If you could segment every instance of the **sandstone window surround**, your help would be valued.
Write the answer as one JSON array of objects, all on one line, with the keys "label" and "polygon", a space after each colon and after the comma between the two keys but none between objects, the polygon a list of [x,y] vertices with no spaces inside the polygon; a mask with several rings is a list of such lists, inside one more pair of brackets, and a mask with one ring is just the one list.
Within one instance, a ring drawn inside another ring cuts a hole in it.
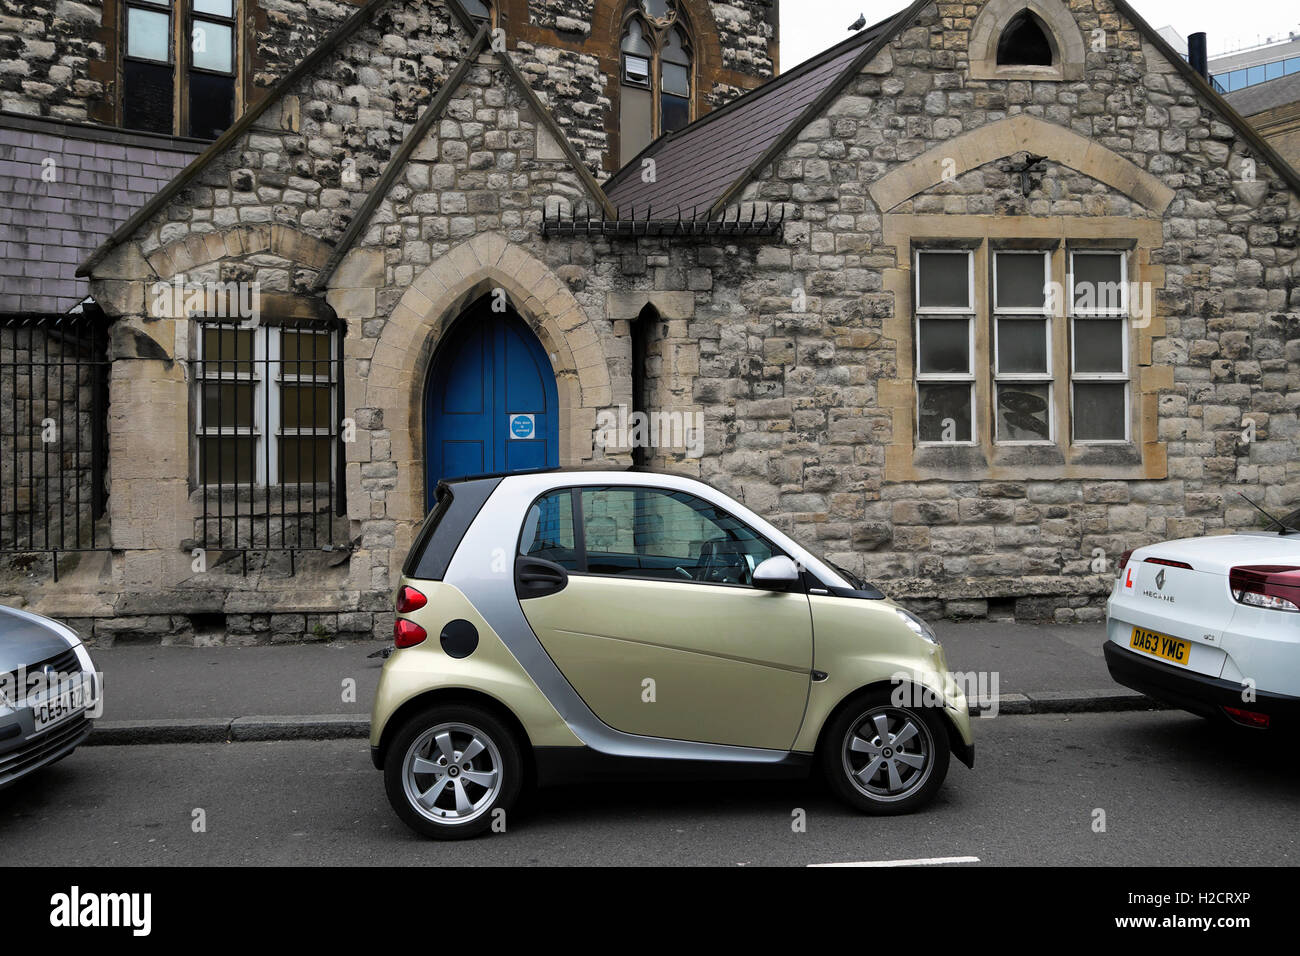
[{"label": "sandstone window surround", "polygon": [[[1076,81],[1084,79],[1086,50],[1084,40],[1074,16],[1060,0],[990,0],[975,18],[969,37],[970,72],[973,80],[1056,80]],[[1034,44],[1025,42],[1037,40],[1040,33],[1050,52],[1050,57],[1024,56]]]},{"label": "sandstone window surround", "polygon": [[120,7],[118,30],[119,64],[118,122],[126,128],[205,139],[214,139],[233,123],[238,111],[239,85],[237,79],[240,59],[239,28],[240,0],[129,0]]},{"label": "sandstone window surround", "polygon": [[[885,218],[885,242],[896,249],[896,268],[885,269],[885,289],[895,294],[895,313],[884,322],[885,337],[894,343],[898,377],[880,382],[880,402],[893,412],[893,436],[886,450],[886,481],[1058,478],[1164,478],[1165,450],[1157,435],[1156,403],[1160,389],[1172,385],[1172,367],[1151,367],[1151,339],[1164,334],[1164,318],[1154,312],[1155,291],[1163,285],[1163,267],[1150,264],[1150,251],[1164,244],[1159,221],[1115,217],[1057,218],[891,214]],[[1083,294],[1085,284],[1113,277],[1117,299]],[[1129,287],[1133,283],[1142,300],[1130,302]]]},{"label": "sandstone window surround", "polygon": [[658,136],[685,127],[692,119],[694,46],[684,14],[679,10],[677,0],[632,0],[624,14],[620,45],[619,122],[620,164],[628,163]]}]

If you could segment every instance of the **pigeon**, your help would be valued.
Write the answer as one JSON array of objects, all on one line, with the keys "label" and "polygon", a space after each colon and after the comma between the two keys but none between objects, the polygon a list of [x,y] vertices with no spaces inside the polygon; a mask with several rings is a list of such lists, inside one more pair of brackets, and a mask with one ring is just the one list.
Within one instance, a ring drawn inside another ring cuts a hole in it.
[{"label": "pigeon", "polygon": [[864,15],[860,14],[856,21],[847,28],[851,31],[857,31],[862,29],[866,24],[866,20]]}]

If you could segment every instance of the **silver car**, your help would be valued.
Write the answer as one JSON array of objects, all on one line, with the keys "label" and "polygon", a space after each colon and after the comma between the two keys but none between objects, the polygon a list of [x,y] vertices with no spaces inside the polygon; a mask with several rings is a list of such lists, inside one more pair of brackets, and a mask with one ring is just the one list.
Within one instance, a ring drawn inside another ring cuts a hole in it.
[{"label": "silver car", "polygon": [[99,681],[89,654],[75,631],[55,621],[26,611],[0,606],[0,789],[23,776],[69,755],[90,733],[92,716],[98,716],[101,697]]}]

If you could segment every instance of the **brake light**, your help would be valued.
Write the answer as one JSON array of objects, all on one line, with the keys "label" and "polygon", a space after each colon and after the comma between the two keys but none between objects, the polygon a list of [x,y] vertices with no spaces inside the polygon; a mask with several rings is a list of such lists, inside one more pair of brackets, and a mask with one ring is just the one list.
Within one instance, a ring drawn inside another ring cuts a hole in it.
[{"label": "brake light", "polygon": [[394,621],[394,643],[397,648],[407,648],[423,642],[428,636],[424,628],[411,621],[399,618]]},{"label": "brake light", "polygon": [[1275,565],[1257,565],[1231,568],[1229,575],[1229,583],[1234,599],[1244,605],[1288,612],[1300,612],[1300,567]]},{"label": "brake light", "polygon": [[428,599],[419,591],[409,586],[404,586],[398,593],[396,601],[396,612],[402,614],[409,613],[424,607]]},{"label": "brake light", "polygon": [[1121,574],[1129,561],[1134,549],[1129,549],[1124,551],[1119,558],[1117,570]]},{"label": "brake light", "polygon": [[1228,716],[1236,722],[1246,726],[1267,729],[1270,724],[1270,719],[1267,714],[1249,711],[1239,708],[1223,706],[1223,709]]},{"label": "brake light", "polygon": [[1151,563],[1164,566],[1184,569],[1193,570],[1192,566],[1185,562],[1153,557],[1147,557],[1144,563]]}]

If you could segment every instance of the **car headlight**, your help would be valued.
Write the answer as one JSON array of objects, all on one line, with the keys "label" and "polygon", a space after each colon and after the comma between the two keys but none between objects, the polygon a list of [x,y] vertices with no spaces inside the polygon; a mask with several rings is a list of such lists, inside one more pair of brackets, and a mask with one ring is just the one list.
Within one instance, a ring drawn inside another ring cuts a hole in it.
[{"label": "car headlight", "polygon": [[939,641],[931,628],[920,618],[908,611],[900,607],[894,607],[893,610],[907,627],[920,637],[938,646]]}]

